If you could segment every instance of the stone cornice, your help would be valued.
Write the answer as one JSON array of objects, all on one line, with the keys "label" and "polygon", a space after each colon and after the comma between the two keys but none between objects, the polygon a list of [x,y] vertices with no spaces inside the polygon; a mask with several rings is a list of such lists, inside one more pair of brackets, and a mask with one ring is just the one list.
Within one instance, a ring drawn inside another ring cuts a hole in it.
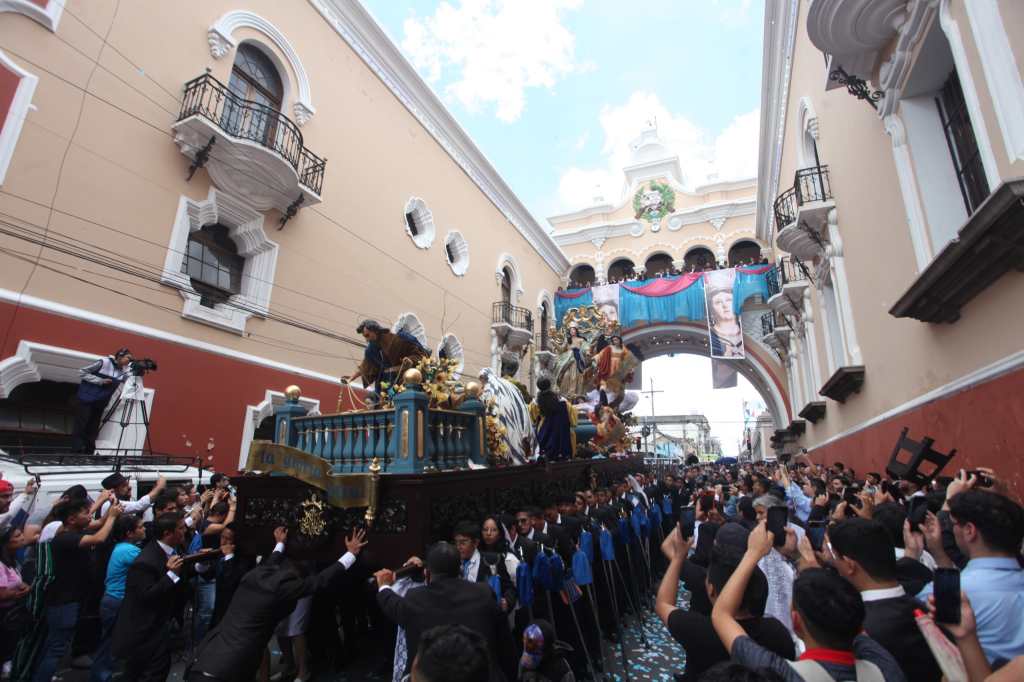
[{"label": "stone cornice", "polygon": [[360,3],[352,0],[308,0],[313,6],[452,158],[530,244],[556,274],[563,275],[570,264],[564,253],[535,219],[439,99]]},{"label": "stone cornice", "polygon": [[766,4],[764,24],[761,114],[758,173],[759,183],[756,205],[756,236],[763,242],[770,242],[772,229],[772,206],[778,191],[788,98],[797,23],[799,15],[799,0],[780,0]]}]

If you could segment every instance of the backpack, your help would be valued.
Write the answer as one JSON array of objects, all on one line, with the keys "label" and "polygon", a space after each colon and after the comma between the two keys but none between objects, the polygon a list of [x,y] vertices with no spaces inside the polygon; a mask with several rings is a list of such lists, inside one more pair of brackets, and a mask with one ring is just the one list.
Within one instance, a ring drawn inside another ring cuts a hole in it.
[{"label": "backpack", "polygon": [[[823,666],[814,660],[795,661],[787,661],[792,668],[807,682],[836,682]],[[858,659],[855,661],[857,682],[885,682],[885,678],[877,664],[864,660]]]}]

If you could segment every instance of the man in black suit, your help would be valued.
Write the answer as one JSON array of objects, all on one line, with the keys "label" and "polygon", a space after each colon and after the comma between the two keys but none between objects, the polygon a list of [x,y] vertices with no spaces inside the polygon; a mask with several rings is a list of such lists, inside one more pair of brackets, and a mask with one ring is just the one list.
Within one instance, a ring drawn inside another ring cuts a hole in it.
[{"label": "man in black suit", "polygon": [[366,544],[364,530],[355,530],[345,541],[347,552],[335,562],[316,575],[304,577],[284,555],[288,531],[284,526],[274,530],[276,545],[272,555],[243,577],[221,622],[209,632],[199,645],[187,679],[210,682],[253,679],[261,665],[267,645],[278,623],[293,611],[298,599],[326,588],[334,579],[352,566],[361,550]]},{"label": "man in black suit", "polygon": [[230,523],[221,531],[220,542],[221,557],[216,561],[215,568],[216,582],[214,607],[209,628],[213,628],[222,620],[243,578],[255,565],[248,557],[237,555],[234,523]]},{"label": "man in black suit", "polygon": [[113,632],[113,655],[126,661],[125,678],[140,682],[164,682],[170,670],[169,629],[170,621],[184,595],[182,577],[184,566],[178,548],[182,546],[186,531],[185,519],[180,512],[159,515],[153,524],[154,538],[144,548],[128,569],[124,599]]},{"label": "man in black suit", "polygon": [[532,565],[540,546],[540,537],[534,530],[528,510],[522,510],[516,513],[515,520],[516,537],[512,543],[512,548],[520,560]]},{"label": "man in black suit", "polygon": [[894,545],[886,528],[874,520],[851,518],[832,525],[828,532],[829,541],[836,558],[832,563],[839,573],[860,592],[865,606],[864,631],[894,657],[908,680],[930,682],[942,679],[942,673],[916,623],[915,609],[925,610],[922,604],[906,593],[899,583]]},{"label": "man in black suit", "polygon": [[[405,630],[409,663],[415,659],[421,638],[426,631],[441,625],[460,624],[481,635],[486,642],[491,659],[492,680],[502,680],[504,674],[514,678],[515,662],[511,637],[506,616],[498,606],[493,593],[487,585],[459,579],[461,562],[456,546],[440,541],[429,550],[425,567],[426,587],[409,591],[405,597],[399,597],[391,588],[395,580],[394,572],[386,569],[376,572],[375,577],[379,588],[377,599],[382,612]],[[423,564],[417,557],[412,557],[407,564]],[[410,666],[407,662],[406,673]]]}]

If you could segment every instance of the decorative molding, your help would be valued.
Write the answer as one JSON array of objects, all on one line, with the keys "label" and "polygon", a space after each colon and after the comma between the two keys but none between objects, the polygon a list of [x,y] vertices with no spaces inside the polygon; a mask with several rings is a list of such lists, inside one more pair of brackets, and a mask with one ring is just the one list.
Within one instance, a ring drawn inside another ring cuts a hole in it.
[{"label": "decorative molding", "polygon": [[819,394],[842,403],[854,393],[859,393],[864,382],[865,372],[864,366],[842,366],[838,368],[820,389]]},{"label": "decorative molding", "polygon": [[809,158],[804,142],[804,135],[810,135],[816,142],[819,138],[819,123],[813,104],[809,97],[804,96],[799,99],[797,119],[798,129],[800,133],[800,141],[797,145],[798,159],[801,168],[809,168],[819,164],[819,160],[815,158]]},{"label": "decorative molding", "polygon": [[0,0],[0,12],[11,12],[23,15],[39,23],[52,32],[56,32],[64,8],[65,0],[48,0],[43,6],[31,0]]},{"label": "decorative molding", "polygon": [[995,113],[999,124],[1010,164],[1024,157],[1024,85],[996,0],[972,0],[964,3]]},{"label": "decorative molding", "polygon": [[[264,419],[273,416],[274,408],[286,404],[286,396],[283,392],[267,389],[263,400],[255,405],[246,405],[240,446],[238,470],[244,470],[248,457],[250,447],[257,429]],[[305,408],[307,416],[320,416],[320,400],[300,396],[298,400],[299,405]]]},{"label": "decorative molding", "polygon": [[[9,59],[4,52],[0,49],[0,67],[18,76],[19,81],[14,93],[7,107],[7,114],[0,128],[0,185],[2,185],[16,146],[26,117],[31,107],[31,100],[38,82],[38,77],[25,70]],[[56,0],[52,0],[51,4],[56,4]]]},{"label": "decorative molding", "polygon": [[879,51],[886,47],[894,35],[907,20],[907,0],[817,0],[810,5],[807,14],[807,34],[812,44],[821,52],[834,56],[829,71],[841,68],[851,74],[866,80],[870,77]]},{"label": "decorative molding", "polygon": [[[671,232],[675,232],[689,225],[709,223],[717,230],[729,218],[751,215],[755,214],[756,202],[754,198],[712,203],[677,211],[666,217],[667,229]],[[625,221],[594,223],[555,233],[551,236],[558,245],[564,246],[624,236],[641,237],[645,231],[645,222],[630,219]]]},{"label": "decorative molding", "polygon": [[914,0],[907,4],[908,12],[905,19],[899,29],[894,48],[890,56],[879,68],[878,86],[884,95],[878,106],[878,113],[883,119],[896,111],[902,94],[902,89],[912,69],[914,56],[919,43],[924,37],[931,26],[939,0]]},{"label": "decorative molding", "polygon": [[513,225],[556,274],[561,275],[570,264],[563,252],[539,224],[442,103],[361,4],[350,0],[308,0],[311,4],[426,130]]},{"label": "decorative molding", "polygon": [[800,0],[779,0],[766,3],[765,10],[762,66],[762,87],[758,171],[759,181],[756,202],[756,236],[763,242],[771,242],[772,234],[773,204],[778,192],[785,132],[785,126],[796,33],[799,16]]},{"label": "decorative molding", "polygon": [[891,138],[894,160],[904,205],[911,240],[918,272],[922,271],[931,261],[932,253],[923,203],[918,187],[912,159],[907,141],[905,126],[899,114],[894,112],[883,119],[886,132]]},{"label": "decorative molding", "polygon": [[[253,314],[264,317],[269,310],[278,250],[278,245],[268,239],[263,228],[264,216],[243,202],[211,187],[207,199],[197,201],[181,196],[171,233],[161,281],[178,290],[184,300],[183,317],[239,334],[244,333],[247,320]],[[207,225],[220,224],[228,228],[228,234],[245,260],[240,293],[231,297],[229,304],[217,304],[212,308],[201,305],[199,293],[194,289],[188,276],[182,272],[182,266],[188,247],[189,235]]]},{"label": "decorative molding", "polygon": [[[453,273],[460,277],[464,276],[468,270],[470,264],[469,247],[467,242],[461,233],[456,230],[451,230],[446,234],[445,241],[445,257],[447,262]],[[449,250],[454,258],[448,258]]]},{"label": "decorative molding", "polygon": [[316,111],[312,104],[309,79],[306,71],[295,50],[282,32],[268,20],[252,12],[244,10],[234,10],[222,15],[208,30],[208,42],[211,54],[216,60],[225,56],[236,47],[237,43],[233,36],[234,32],[241,28],[251,28],[267,36],[286,58],[297,82],[297,96],[293,106],[294,116],[297,124],[302,126],[311,118]]},{"label": "decorative molding", "polygon": [[720,231],[727,218],[721,217],[717,218],[713,218],[708,221],[716,231]]},{"label": "decorative molding", "polygon": [[411,335],[425,348],[429,348],[429,342],[425,327],[415,313],[411,312],[406,312],[399,315],[393,324],[391,329],[392,333],[397,333],[403,331]]},{"label": "decorative molding", "polygon": [[[407,201],[403,215],[403,226],[406,233],[419,249],[429,249],[435,237],[436,229],[431,212],[425,201],[414,196]],[[414,235],[408,224],[407,216],[410,212],[413,216],[413,222],[417,225],[418,233]]]},{"label": "decorative molding", "polygon": [[957,21],[953,18],[950,8],[950,0],[940,0],[939,18],[941,26],[946,35],[960,82],[985,173],[986,184],[991,192],[1000,183],[1000,176],[980,102],[978,91],[975,85],[971,67]]},{"label": "decorative molding", "polygon": [[516,305],[525,291],[520,268],[516,259],[512,254],[506,252],[499,255],[495,272],[497,282],[500,287],[503,279],[503,271],[506,267],[510,270],[512,277],[511,276],[512,303]]},{"label": "decorative molding", "polygon": [[0,288],[0,300],[67,318],[121,330],[128,333],[140,335],[160,341],[179,345],[246,363],[289,374],[305,377],[334,386],[340,385],[337,375],[331,375],[265,358],[204,341],[113,317],[103,314],[6,289]]}]

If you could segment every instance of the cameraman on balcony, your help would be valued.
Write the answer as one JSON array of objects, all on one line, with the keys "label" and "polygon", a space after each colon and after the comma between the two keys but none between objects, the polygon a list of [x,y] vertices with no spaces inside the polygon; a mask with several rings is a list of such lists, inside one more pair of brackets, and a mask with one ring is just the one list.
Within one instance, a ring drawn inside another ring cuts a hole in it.
[{"label": "cameraman on balcony", "polygon": [[77,394],[78,404],[72,437],[72,453],[94,454],[95,444],[101,424],[103,413],[114,392],[128,376],[128,369],[134,358],[128,348],[121,348],[114,354],[100,359],[79,370],[81,381]]}]

